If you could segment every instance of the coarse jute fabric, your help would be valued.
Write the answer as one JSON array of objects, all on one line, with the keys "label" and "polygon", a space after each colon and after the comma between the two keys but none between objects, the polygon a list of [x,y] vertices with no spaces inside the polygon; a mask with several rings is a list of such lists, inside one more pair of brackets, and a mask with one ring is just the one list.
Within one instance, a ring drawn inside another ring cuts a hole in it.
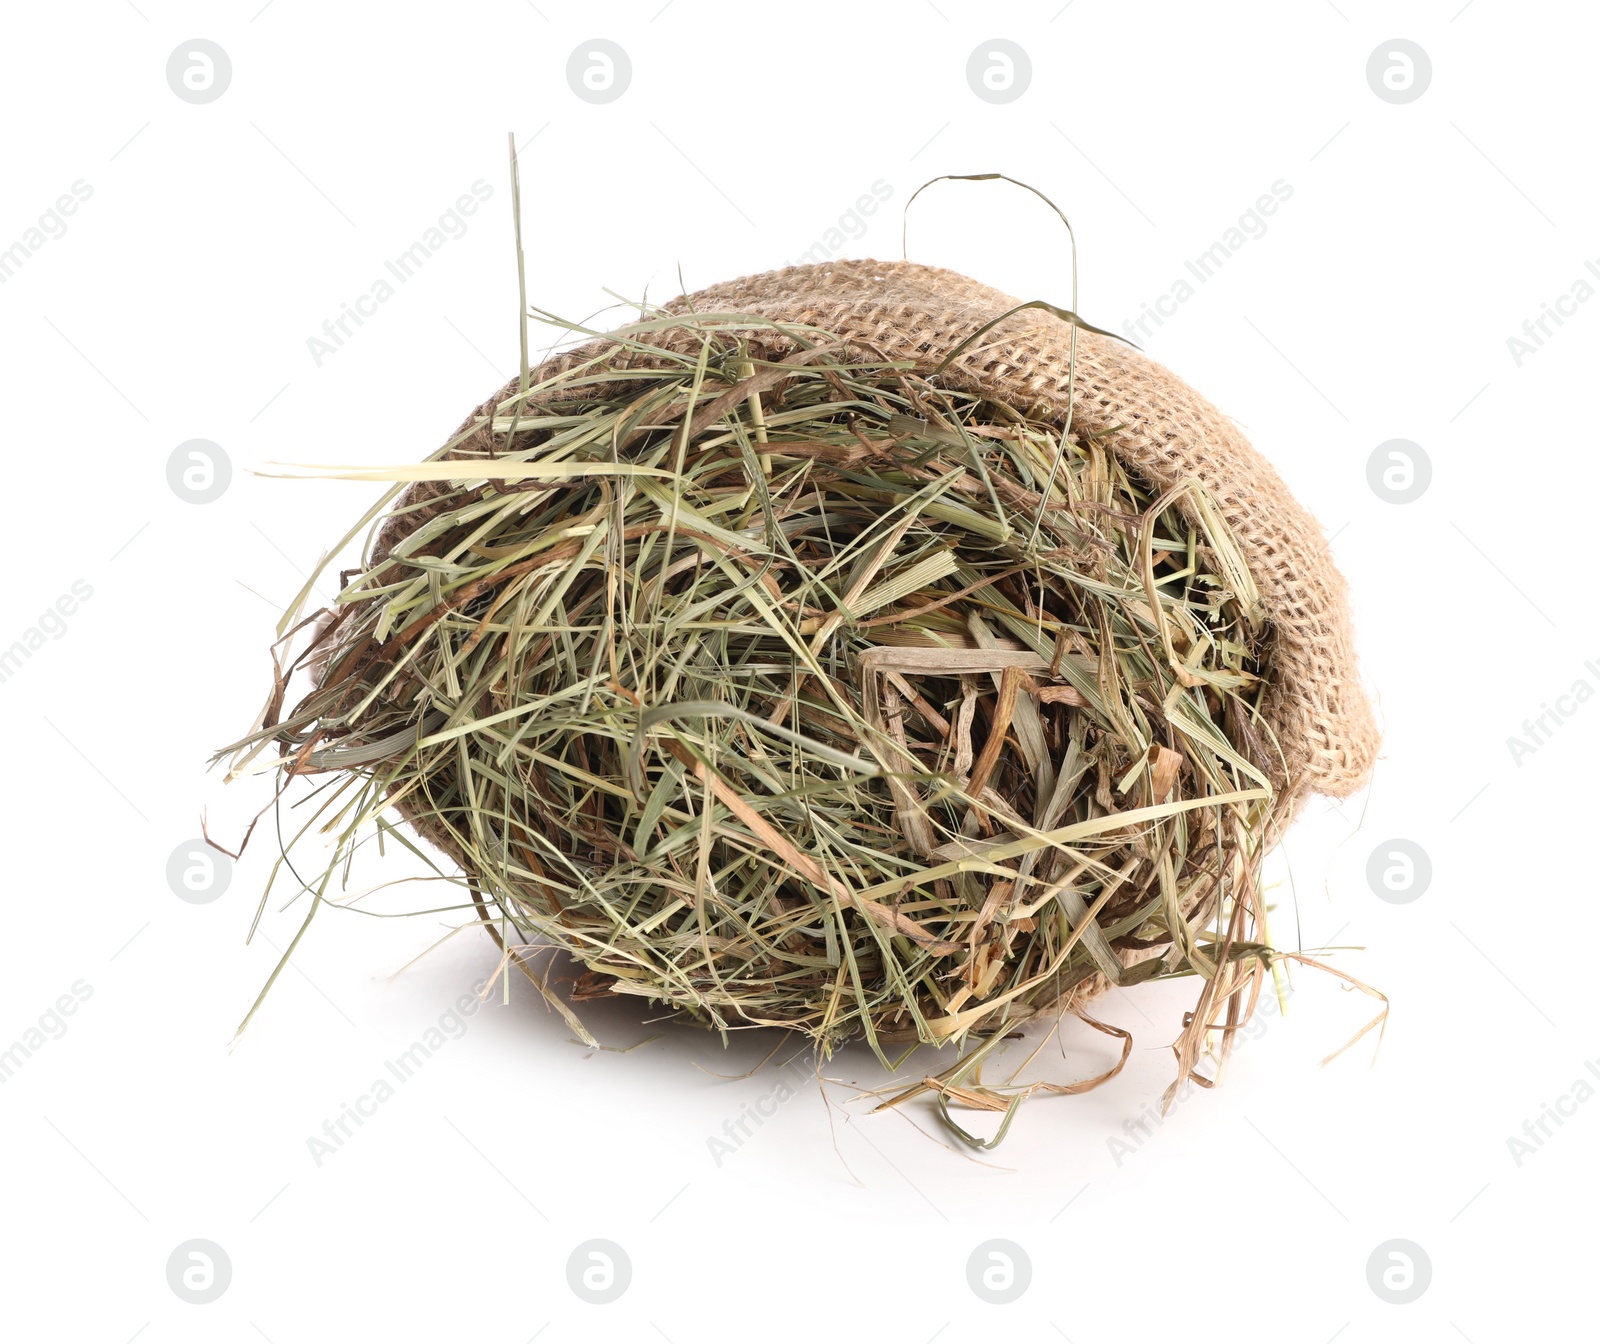
[{"label": "coarse jute fabric", "polygon": [[[1192,476],[1206,485],[1243,548],[1274,632],[1270,680],[1261,710],[1282,755],[1270,768],[1288,801],[1310,791],[1343,798],[1365,785],[1380,741],[1369,703],[1359,683],[1346,585],[1332,561],[1321,528],[1238,427],[1184,381],[1137,350],[1111,338],[1079,330],[1070,402],[1073,434],[1098,436],[1126,466],[1160,492]],[[749,349],[758,358],[780,359],[798,347],[782,326],[819,328],[859,347],[864,358],[910,361],[915,374],[930,376],[962,341],[1019,303],[1009,295],[949,270],[903,261],[848,260],[790,267],[720,283],[665,305],[666,314],[749,314]],[[1060,424],[1068,412],[1071,329],[1066,322],[1045,311],[1015,312],[964,349],[939,376],[944,383]],[[375,553],[380,557],[429,516],[427,502],[448,487],[425,481],[414,485],[380,532]],[[480,456],[493,450],[487,418],[519,389],[515,379],[466,419],[458,435],[473,430],[451,455]],[[607,349],[603,337],[559,355],[530,372],[531,387]],[[649,342],[678,351],[693,348],[703,337],[688,325],[649,335]]]}]

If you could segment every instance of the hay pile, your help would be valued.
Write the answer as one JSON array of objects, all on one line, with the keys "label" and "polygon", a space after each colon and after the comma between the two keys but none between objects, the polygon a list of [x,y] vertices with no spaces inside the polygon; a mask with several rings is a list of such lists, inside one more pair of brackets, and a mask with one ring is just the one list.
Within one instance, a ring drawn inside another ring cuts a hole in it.
[{"label": "hay pile", "polygon": [[[792,268],[685,299],[527,373],[485,406],[427,464],[337,474],[396,482],[378,510],[367,554],[275,690],[234,767],[274,743],[281,777],[332,775],[312,822],[338,839],[312,911],[370,830],[391,806],[460,868],[460,907],[497,937],[515,965],[541,945],[565,949],[583,965],[570,999],[627,994],[722,1030],[773,1025],[806,1033],[824,1049],[863,1036],[880,1054],[916,1042],[978,1047],[1034,1016],[1082,1007],[1108,985],[1193,973],[1205,984],[1178,1048],[1181,1081],[1195,1067],[1208,1029],[1244,1020],[1272,960],[1258,880],[1261,862],[1308,789],[1348,794],[1368,773],[1376,738],[1354,678],[1342,589],[1310,520],[1232,426],[1182,384],[1132,350],[948,273],[899,262]],[[289,684],[302,666],[315,684],[286,711]],[[958,1089],[959,1100],[997,1105],[993,1091]]]}]

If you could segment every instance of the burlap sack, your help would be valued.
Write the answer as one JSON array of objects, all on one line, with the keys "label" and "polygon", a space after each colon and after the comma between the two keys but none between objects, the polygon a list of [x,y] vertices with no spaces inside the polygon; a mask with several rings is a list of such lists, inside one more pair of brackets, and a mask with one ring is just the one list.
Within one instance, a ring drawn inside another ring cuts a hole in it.
[{"label": "burlap sack", "polygon": [[[1277,782],[1290,798],[1307,792],[1346,797],[1366,783],[1374,761],[1379,735],[1357,674],[1346,588],[1316,522],[1234,424],[1174,374],[1120,341],[1079,331],[1072,431],[1100,435],[1124,464],[1159,492],[1188,477],[1198,477],[1214,495],[1245,551],[1275,635],[1271,680],[1262,711],[1277,737],[1285,760]],[[797,266],[718,284],[665,305],[673,313],[751,314],[770,321],[821,328],[930,375],[961,341],[1019,301],[957,273],[913,263],[860,260]],[[947,384],[1060,422],[1067,410],[1069,326],[1055,316],[1033,309],[1013,315],[966,349],[941,376]],[[427,516],[426,501],[443,487],[422,483],[412,487],[404,502],[421,506],[385,525],[376,544],[379,557]],[[757,322],[748,331],[752,348],[762,357],[782,357],[795,347],[781,333]],[[553,359],[532,373],[534,383],[594,356],[606,343],[597,340]],[[462,432],[518,390],[515,379],[463,423]],[[456,452],[478,456],[490,448],[488,428],[480,428]],[[664,346],[683,349],[687,333],[667,331],[653,339]]]}]

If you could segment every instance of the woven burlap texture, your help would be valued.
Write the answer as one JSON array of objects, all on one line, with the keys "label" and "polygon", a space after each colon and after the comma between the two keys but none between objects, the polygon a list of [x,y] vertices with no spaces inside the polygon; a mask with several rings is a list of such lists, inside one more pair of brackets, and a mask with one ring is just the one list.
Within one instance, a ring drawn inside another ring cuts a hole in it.
[{"label": "woven burlap texture", "polygon": [[[1379,734],[1357,673],[1346,584],[1333,564],[1321,528],[1235,424],[1172,372],[1118,340],[1079,330],[1071,410],[1074,433],[1099,436],[1121,462],[1159,492],[1193,476],[1211,491],[1244,550],[1274,633],[1271,679],[1261,712],[1276,735],[1285,761],[1277,782],[1291,795],[1313,792],[1344,798],[1364,785],[1375,761]],[[721,283],[665,305],[667,313],[751,314],[750,347],[761,358],[780,358],[797,347],[770,323],[823,329],[889,359],[910,361],[917,374],[931,375],[958,344],[1019,301],[956,272],[914,263],[852,260],[791,267]],[[966,348],[940,376],[943,383],[1060,423],[1068,411],[1070,326],[1052,314],[1031,310],[1013,314]],[[533,384],[593,357],[607,346],[603,338],[558,356],[531,372]],[[428,515],[425,506],[387,524],[377,541],[380,556]],[[491,446],[485,425],[456,448],[459,455],[483,455]],[[518,390],[515,379],[463,423],[463,432]],[[691,333],[671,328],[648,339],[681,350]],[[441,487],[414,485],[405,502],[420,505]]]}]

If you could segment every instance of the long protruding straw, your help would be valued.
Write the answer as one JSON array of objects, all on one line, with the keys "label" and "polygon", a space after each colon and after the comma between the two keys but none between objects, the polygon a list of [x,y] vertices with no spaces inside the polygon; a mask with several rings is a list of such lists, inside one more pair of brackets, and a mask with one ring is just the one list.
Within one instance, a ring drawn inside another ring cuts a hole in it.
[{"label": "long protruding straw", "polygon": [[[997,172],[973,174],[945,174],[925,182],[907,200],[902,217],[902,260],[907,256],[907,226],[910,207],[923,191],[940,181],[1004,181],[1028,191],[1045,203],[1061,221],[1069,235],[1071,298],[1067,310],[1043,301],[1033,301],[1018,308],[1042,308],[1069,322],[1069,371],[1066,414],[1062,426],[1061,440],[1028,537],[1027,546],[1031,547],[1036,539],[1066,450],[1071,428],[1075,389],[1077,333],[1080,326],[1111,337],[1115,334],[1090,326],[1077,317],[1078,301],[1078,268],[1075,233],[1066,215],[1048,196],[1029,184]],[[1010,314],[1009,312],[996,318],[957,346],[940,366],[940,373],[966,345]]]}]

